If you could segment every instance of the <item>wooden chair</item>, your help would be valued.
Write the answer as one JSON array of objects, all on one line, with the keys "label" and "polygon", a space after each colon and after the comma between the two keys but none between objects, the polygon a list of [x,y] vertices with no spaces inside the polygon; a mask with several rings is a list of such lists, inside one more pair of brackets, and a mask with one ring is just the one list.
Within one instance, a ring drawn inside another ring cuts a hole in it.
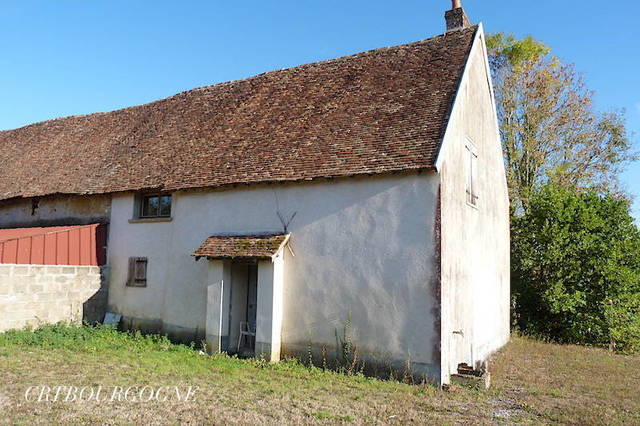
[{"label": "wooden chair", "polygon": [[240,333],[237,348],[238,353],[240,350],[241,345],[243,337],[248,336],[246,337],[251,337],[255,339],[256,333],[255,328],[256,330],[256,328],[255,324],[250,324],[249,322],[245,321],[241,321],[240,324]]}]

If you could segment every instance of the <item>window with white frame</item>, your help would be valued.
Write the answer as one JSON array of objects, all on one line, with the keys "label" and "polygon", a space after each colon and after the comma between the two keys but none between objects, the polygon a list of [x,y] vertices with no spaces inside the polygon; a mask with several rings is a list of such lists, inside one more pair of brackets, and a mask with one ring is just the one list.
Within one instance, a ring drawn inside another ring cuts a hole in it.
[{"label": "window with white frame", "polygon": [[466,165],[466,200],[469,205],[477,207],[478,199],[477,164],[478,157],[476,148],[472,141],[467,138],[466,147],[466,157],[465,161]]}]

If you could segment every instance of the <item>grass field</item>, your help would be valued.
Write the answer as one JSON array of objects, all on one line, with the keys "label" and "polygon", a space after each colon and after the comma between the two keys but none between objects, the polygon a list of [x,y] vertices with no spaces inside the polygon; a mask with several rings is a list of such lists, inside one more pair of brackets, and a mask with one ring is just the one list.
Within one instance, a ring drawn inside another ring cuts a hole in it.
[{"label": "grass field", "polygon": [[[446,393],[427,385],[409,385],[309,369],[295,362],[275,364],[217,356],[202,355],[196,350],[172,344],[163,339],[128,335],[111,330],[49,326],[34,332],[13,332],[0,335],[0,423],[145,423],[149,424],[184,423],[388,423],[420,422],[439,423],[508,423],[515,422],[595,424],[601,423],[640,424],[640,356],[613,355],[601,349],[554,345],[516,337],[492,362],[493,387],[485,393],[457,387]],[[33,393],[27,402],[25,393],[30,386],[88,386],[89,387],[137,386],[197,388],[189,401],[179,400],[139,402],[125,400],[68,402],[62,400],[38,402]]]}]

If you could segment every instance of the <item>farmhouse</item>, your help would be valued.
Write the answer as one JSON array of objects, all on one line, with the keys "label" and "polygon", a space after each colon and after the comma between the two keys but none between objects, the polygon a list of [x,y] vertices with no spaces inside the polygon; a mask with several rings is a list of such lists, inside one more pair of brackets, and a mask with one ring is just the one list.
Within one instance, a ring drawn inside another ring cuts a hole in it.
[{"label": "farmhouse", "polygon": [[405,365],[439,383],[446,383],[461,363],[476,366],[509,340],[509,244],[508,197],[483,28],[471,24],[457,1],[446,15],[447,33],[426,40],[258,75],[247,79],[194,89],[156,102],[112,112],[61,118],[0,133],[0,330],[43,322],[92,316],[101,319],[106,311],[122,315],[121,327],[164,333],[180,341],[206,340],[209,350],[250,353],[275,361],[286,355],[338,351],[346,330],[364,360],[401,367]]}]

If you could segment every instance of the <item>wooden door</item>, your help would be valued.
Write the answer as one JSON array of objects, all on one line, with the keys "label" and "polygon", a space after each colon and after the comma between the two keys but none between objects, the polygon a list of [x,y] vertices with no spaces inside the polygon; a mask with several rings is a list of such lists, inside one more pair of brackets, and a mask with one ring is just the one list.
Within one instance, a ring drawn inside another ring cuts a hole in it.
[{"label": "wooden door", "polygon": [[251,328],[254,333],[256,329],[257,307],[257,274],[258,270],[257,265],[249,265],[248,275],[247,308],[246,320]]}]

